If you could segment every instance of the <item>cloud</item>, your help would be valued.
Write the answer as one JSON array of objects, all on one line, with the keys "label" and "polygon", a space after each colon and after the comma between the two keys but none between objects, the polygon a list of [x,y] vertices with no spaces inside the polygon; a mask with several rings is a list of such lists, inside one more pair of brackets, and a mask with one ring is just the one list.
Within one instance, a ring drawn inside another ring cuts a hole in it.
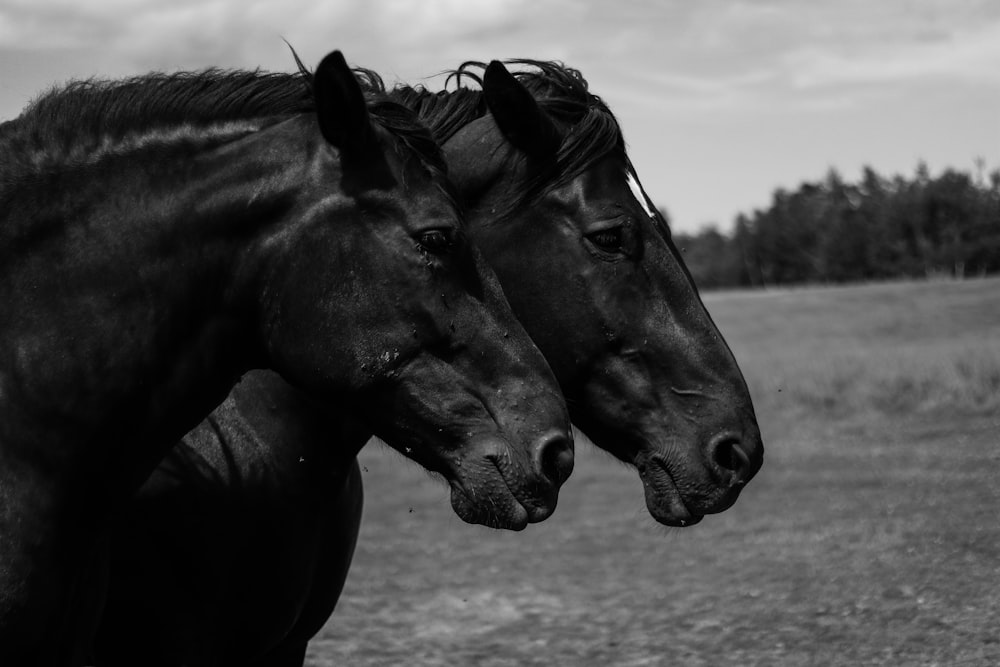
[{"label": "cloud", "polygon": [[391,59],[428,62],[443,51],[468,50],[489,37],[511,32],[532,15],[534,4],[528,0],[401,0],[316,2],[312,0],[287,0],[280,2],[221,0],[175,0],[169,4],[153,0],[107,0],[82,3],[65,0],[8,0],[0,9],[0,42],[6,50],[43,51],[98,48],[108,55],[144,68],[166,63],[184,67],[204,66],[212,64],[253,66],[279,52],[290,63],[280,37],[321,54],[336,48],[367,54],[383,53]]},{"label": "cloud", "polygon": [[[648,114],[669,113],[679,116],[701,113],[820,113],[869,107],[929,85],[948,84],[996,87],[1000,79],[1000,4],[976,0],[889,0],[877,3],[861,0],[803,3],[792,0],[734,0],[730,2],[701,3],[675,16],[667,11],[672,23],[638,22],[646,34],[634,35],[632,51],[622,54],[622,62],[654,61],[649,68],[600,85],[602,92],[612,102],[619,100]],[[612,61],[585,68],[595,79],[616,64]],[[617,26],[608,22],[602,29],[613,36]]]},{"label": "cloud", "polygon": [[504,32],[517,23],[529,5],[529,0],[425,0],[419,3],[408,0],[388,0],[371,6],[377,18],[376,23],[383,34],[392,34],[394,39],[419,42],[424,48],[429,44],[439,44],[439,40],[447,40],[472,36],[481,37]]},{"label": "cloud", "polygon": [[800,88],[809,88],[840,85],[860,85],[907,82],[919,79],[938,79],[1000,85],[1000,22],[960,31],[933,39],[918,40],[901,43],[871,44],[858,51],[806,48],[789,53],[784,58],[793,84]]}]

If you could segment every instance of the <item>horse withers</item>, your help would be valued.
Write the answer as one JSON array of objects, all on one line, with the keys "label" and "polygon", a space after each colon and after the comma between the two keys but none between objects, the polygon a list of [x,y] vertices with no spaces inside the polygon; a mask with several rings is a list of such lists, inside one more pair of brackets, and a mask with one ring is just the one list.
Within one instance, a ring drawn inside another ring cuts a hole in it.
[{"label": "horse withers", "polygon": [[[443,141],[451,175],[467,208],[466,232],[499,269],[504,290],[529,331],[552,362],[575,419],[600,446],[639,468],[649,512],[662,524],[691,526],[707,514],[727,509],[761,466],[763,449],[750,398],[737,363],[704,308],[664,221],[643,191],[627,156],[620,128],[607,106],[589,91],[580,73],[554,63],[519,61],[525,69],[512,76],[501,63],[463,65],[456,90],[433,92],[404,86],[387,92],[419,113]],[[307,643],[329,617],[344,584],[360,527],[363,492],[356,460],[342,460],[306,479],[293,460],[276,458],[272,452],[296,450],[308,461],[333,438],[360,448],[372,432],[340,412],[312,407],[274,373],[256,372],[248,375],[219,410],[175,448],[126,510],[115,543],[111,599],[101,632],[107,664],[123,664],[142,647],[154,647],[166,666],[210,658],[263,665],[302,665]],[[375,72],[360,71],[369,88],[386,92]],[[470,78],[483,88],[464,86]]]},{"label": "horse withers", "polygon": [[233,72],[153,75],[115,82],[79,82],[40,97],[18,118],[0,126],[0,420],[0,665],[75,665],[88,644],[102,599],[107,526],[114,511],[144,480],[170,446],[222,401],[239,376],[253,367],[272,367],[316,400],[368,420],[374,432],[449,480],[455,510],[465,519],[516,529],[549,516],[573,459],[566,410],[553,375],[510,311],[495,280],[466,240],[437,145],[404,107],[381,99],[369,105],[341,55],[335,51],[292,91],[263,74]]}]

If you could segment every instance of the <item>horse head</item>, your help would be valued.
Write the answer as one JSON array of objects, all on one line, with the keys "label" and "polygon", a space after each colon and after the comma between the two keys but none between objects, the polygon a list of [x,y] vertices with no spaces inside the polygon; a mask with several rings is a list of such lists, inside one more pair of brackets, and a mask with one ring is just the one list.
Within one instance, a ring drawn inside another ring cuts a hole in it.
[{"label": "horse head", "polygon": [[467,238],[437,144],[406,107],[386,100],[368,102],[340,53],[324,58],[312,77],[319,137],[304,182],[296,231],[282,231],[269,241],[283,246],[283,259],[264,274],[264,292],[269,294],[264,339],[273,366],[293,383],[365,419],[385,442],[449,481],[454,510],[465,520],[516,530],[550,515],[556,505],[557,490],[572,470],[573,452],[568,418],[558,385],[545,361],[511,311],[496,279]]},{"label": "horse head", "polygon": [[668,525],[691,525],[707,514],[726,510],[761,466],[763,447],[747,387],[733,355],[706,310],[663,219],[643,191],[627,154],[619,127],[603,101],[588,92],[580,74],[551,63],[531,63],[542,70],[514,75],[494,60],[479,78],[464,66],[457,73],[479,79],[487,112],[457,130],[444,143],[451,173],[468,211],[469,233],[496,272],[515,312],[546,357],[558,378],[575,424],[597,445],[637,468],[644,485],[647,506],[654,519]]}]

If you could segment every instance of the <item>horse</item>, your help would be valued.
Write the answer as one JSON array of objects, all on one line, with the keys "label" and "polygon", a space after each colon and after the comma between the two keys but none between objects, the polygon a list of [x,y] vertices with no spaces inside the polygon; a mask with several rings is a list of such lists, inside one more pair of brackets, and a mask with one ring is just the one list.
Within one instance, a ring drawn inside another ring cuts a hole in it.
[{"label": "horse", "polygon": [[[0,453],[0,665],[78,665],[90,644],[106,588],[108,529],[114,511],[132,495],[169,448],[221,403],[243,372],[271,367],[318,406],[337,406],[449,482],[453,507],[464,519],[517,530],[549,516],[574,459],[567,410],[552,372],[509,309],[496,280],[464,235],[459,208],[437,143],[406,107],[374,95],[370,104],[341,53],[332,52],[309,77],[271,77],[255,71],[155,74],[116,81],[80,81],[42,95],[17,118],[0,126]],[[313,467],[311,459],[294,460],[303,471]]]},{"label": "horse", "polygon": [[[554,369],[575,423],[598,445],[639,470],[650,515],[663,525],[691,526],[705,515],[728,508],[762,464],[763,448],[750,397],[734,357],[705,309],[662,216],[647,197],[628,158],[620,128],[605,102],[591,93],[581,73],[557,63],[520,60],[509,63],[523,69],[513,75],[501,62],[467,63],[453,73],[454,89],[436,93],[403,85],[387,92],[376,72],[356,69],[368,89],[386,93],[415,110],[443,144],[450,175],[467,210],[466,231],[495,269],[509,302]],[[273,373],[250,373],[222,407],[177,447],[124,512],[116,537],[110,601],[99,635],[99,665],[126,665],[136,654],[161,656],[149,664],[248,664],[272,667],[302,666],[308,641],[330,617],[344,584],[358,535],[363,505],[361,476],[355,459],[330,468],[315,482],[313,495],[268,453],[294,446],[307,458],[330,438],[351,439],[359,450],[371,434],[340,413],[314,410]],[[253,484],[236,488],[205,457],[256,470]]]}]

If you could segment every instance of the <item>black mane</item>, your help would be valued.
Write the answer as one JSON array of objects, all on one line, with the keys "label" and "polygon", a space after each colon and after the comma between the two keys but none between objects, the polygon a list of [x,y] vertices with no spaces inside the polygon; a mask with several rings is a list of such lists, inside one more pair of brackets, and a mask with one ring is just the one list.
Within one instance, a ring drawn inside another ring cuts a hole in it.
[{"label": "black mane", "polygon": [[[562,185],[576,177],[609,154],[617,154],[625,161],[625,146],[620,127],[613,114],[601,98],[589,92],[588,84],[580,72],[561,63],[522,59],[505,60],[508,65],[529,67],[512,73],[532,94],[542,109],[555,121],[562,131],[563,140],[553,163],[529,176],[518,201],[509,203],[508,210],[552,188]],[[372,91],[383,93],[415,110],[421,121],[429,127],[439,142],[444,143],[466,124],[485,115],[488,111],[481,89],[486,63],[469,61],[447,74],[446,91],[432,92],[421,86],[398,85],[389,91],[380,76],[372,71],[359,68],[355,70],[364,87]],[[472,82],[476,87],[465,86],[466,81]]]},{"label": "black mane", "polygon": [[[49,154],[49,163],[57,162],[69,155],[87,154],[108,142],[115,142],[132,134],[182,127],[210,127],[230,122],[253,121],[254,127],[241,130],[245,133],[268,126],[294,115],[315,112],[311,74],[301,67],[295,74],[236,70],[209,69],[197,72],[155,73],[118,80],[81,79],[47,92],[32,102],[19,117],[0,125],[0,155],[4,156],[0,172],[6,178],[41,168],[35,153]],[[439,146],[427,128],[418,121],[414,112],[382,95],[369,90],[368,99],[371,117],[418,155],[425,166],[436,174],[445,173],[445,164]]]}]

